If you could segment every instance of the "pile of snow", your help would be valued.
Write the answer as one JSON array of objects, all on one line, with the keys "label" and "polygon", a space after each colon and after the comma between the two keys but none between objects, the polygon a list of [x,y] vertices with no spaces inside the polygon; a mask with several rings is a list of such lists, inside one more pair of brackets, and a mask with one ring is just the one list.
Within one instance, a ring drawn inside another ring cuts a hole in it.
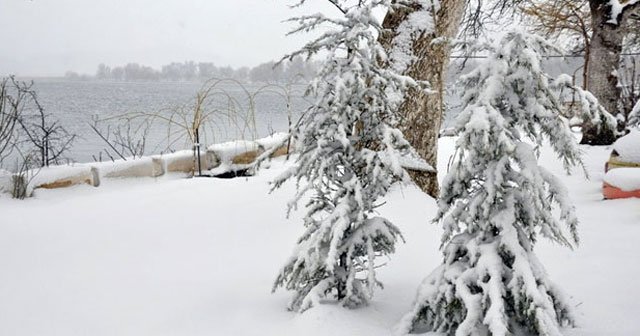
[{"label": "pile of snow", "polygon": [[610,185],[620,189],[623,191],[629,191],[640,190],[640,168],[616,168],[608,171],[604,177],[604,182]]},{"label": "pile of snow", "polygon": [[614,143],[613,148],[619,155],[618,159],[621,161],[633,163],[640,163],[640,131],[636,130],[632,130],[630,133],[619,139]]}]

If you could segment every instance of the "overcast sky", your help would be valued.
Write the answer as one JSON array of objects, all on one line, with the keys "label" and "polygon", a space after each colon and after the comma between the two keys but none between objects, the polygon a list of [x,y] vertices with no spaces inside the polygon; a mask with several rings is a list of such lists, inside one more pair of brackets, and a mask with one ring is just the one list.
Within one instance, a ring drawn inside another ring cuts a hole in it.
[{"label": "overcast sky", "polygon": [[0,76],[11,74],[22,76],[51,76],[62,75],[68,70],[93,74],[100,62],[113,66],[133,62],[158,67],[173,61],[209,61],[221,66],[254,66],[265,61],[276,59],[302,45],[305,36],[284,36],[291,26],[281,22],[289,17],[302,12],[335,12],[325,1],[310,0],[303,10],[292,10],[286,5],[293,4],[292,0],[0,0]]}]

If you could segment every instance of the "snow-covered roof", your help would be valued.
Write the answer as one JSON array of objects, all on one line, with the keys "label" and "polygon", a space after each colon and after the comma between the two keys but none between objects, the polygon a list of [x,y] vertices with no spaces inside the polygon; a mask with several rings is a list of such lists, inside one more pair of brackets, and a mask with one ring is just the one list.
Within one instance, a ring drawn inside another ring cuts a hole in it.
[{"label": "snow-covered roof", "polygon": [[640,190],[640,168],[619,168],[611,170],[605,174],[604,179],[605,182],[624,191],[629,191]]},{"label": "snow-covered roof", "polygon": [[636,130],[632,130],[629,134],[619,139],[614,143],[613,148],[619,156],[619,160],[626,162],[636,163],[640,163],[640,131]]}]

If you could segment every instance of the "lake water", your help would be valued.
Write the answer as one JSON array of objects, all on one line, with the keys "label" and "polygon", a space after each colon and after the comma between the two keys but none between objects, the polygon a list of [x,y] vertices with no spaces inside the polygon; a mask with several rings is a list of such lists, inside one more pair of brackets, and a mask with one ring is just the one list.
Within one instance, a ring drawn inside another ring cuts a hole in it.
[{"label": "lake water", "polygon": [[[118,127],[125,133],[127,125],[131,126],[131,139],[135,142],[145,138],[144,155],[156,154],[192,148],[192,144],[184,127],[192,122],[197,93],[212,86],[193,82],[132,82],[76,81],[57,79],[36,79],[33,84],[39,99],[46,112],[59,122],[69,133],[78,135],[65,157],[66,161],[77,162],[106,161],[119,157],[91,127],[97,117],[100,121],[97,126],[112,143],[116,142],[114,134]],[[201,143],[205,146],[210,144],[239,139],[254,139],[287,130],[289,118],[295,123],[310,103],[304,96],[305,85],[297,85],[286,88],[281,86],[266,86],[262,84],[240,84],[227,82],[213,86],[203,111],[211,113],[206,124],[200,129]],[[443,126],[447,127],[459,109],[457,95],[448,94],[447,99],[450,111],[445,117]],[[117,149],[125,156],[132,156],[129,152],[116,145]],[[8,167],[13,160],[5,160],[4,167]],[[140,125],[144,125],[136,134],[135,129]]]},{"label": "lake water", "polygon": [[[153,154],[192,147],[183,124],[191,124],[197,92],[205,87],[202,83],[187,83],[147,82],[143,83],[117,82],[49,80],[39,79],[34,82],[41,105],[70,132],[79,136],[67,156],[71,161],[82,162],[93,161],[101,156],[103,161],[109,159],[105,152],[109,147],[90,127],[95,117],[101,119],[98,126],[105,133],[110,133],[113,141],[113,132],[119,125],[123,131],[129,121],[135,127],[140,124],[149,125],[145,147],[145,154]],[[285,88],[258,84],[221,83],[213,87],[203,110],[211,114],[208,118],[208,123],[200,129],[202,144],[208,144],[238,139],[250,139],[266,136],[274,132],[287,130],[289,109],[294,122],[308,105],[303,97],[304,85],[290,87],[290,104],[287,103]],[[141,131],[132,138],[138,139],[143,135]]]}]

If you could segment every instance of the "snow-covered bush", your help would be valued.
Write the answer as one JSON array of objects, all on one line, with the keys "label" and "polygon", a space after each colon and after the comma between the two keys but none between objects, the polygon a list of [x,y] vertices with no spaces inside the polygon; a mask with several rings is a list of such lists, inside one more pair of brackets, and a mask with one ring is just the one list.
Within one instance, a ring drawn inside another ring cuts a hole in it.
[{"label": "snow-covered bush", "polygon": [[482,47],[490,56],[462,79],[466,92],[463,98],[464,109],[457,118],[456,129],[458,136],[453,163],[443,182],[436,219],[444,228],[443,239],[444,261],[421,285],[414,308],[400,323],[401,333],[433,331],[454,335],[508,335],[524,333],[535,335],[561,335],[560,327],[573,324],[572,308],[562,294],[548,278],[543,266],[533,252],[534,245],[540,236],[569,247],[578,243],[577,227],[578,221],[566,190],[561,181],[536,162],[540,146],[547,140],[567,169],[582,164],[578,147],[560,113],[561,106],[555,85],[541,69],[541,54],[551,54],[554,49],[541,38],[518,31],[507,33],[499,43]]},{"label": "snow-covered bush", "polygon": [[296,311],[303,311],[325,299],[332,299],[347,307],[356,307],[367,303],[380,282],[376,278],[376,258],[394,253],[396,241],[401,237],[399,229],[386,219],[375,215],[375,209],[394,182],[408,179],[400,159],[415,154],[397,127],[395,113],[408,88],[419,84],[384,67],[387,56],[376,38],[382,28],[373,11],[379,9],[384,10],[390,6],[390,0],[361,1],[357,6],[345,9],[344,18],[334,19],[318,14],[294,19],[300,26],[293,32],[313,30],[321,26],[329,26],[328,30],[290,57],[304,54],[308,56],[323,50],[328,55],[317,75],[308,87],[309,95],[316,100],[303,116],[292,134],[298,155],[295,166],[276,180],[276,188],[289,179],[296,179],[298,191],[290,206],[290,211],[304,195],[311,193],[304,222],[307,230],[299,239],[294,251],[275,281],[274,288],[284,287],[295,292],[289,308]]}]

